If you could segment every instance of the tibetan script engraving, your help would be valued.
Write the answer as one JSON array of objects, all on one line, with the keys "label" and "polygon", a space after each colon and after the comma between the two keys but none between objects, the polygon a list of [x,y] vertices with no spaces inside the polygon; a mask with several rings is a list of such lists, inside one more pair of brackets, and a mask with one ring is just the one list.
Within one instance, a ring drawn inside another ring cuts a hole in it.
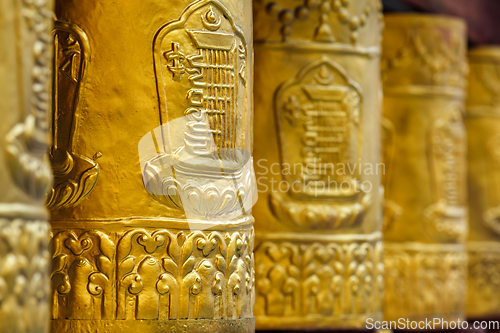
[{"label": "tibetan script engraving", "polygon": [[[357,83],[350,79],[344,69],[325,56],[302,68],[298,75],[280,86],[275,96],[275,107],[278,127],[283,178],[291,185],[287,195],[271,194],[270,202],[272,211],[281,219],[292,220],[294,224],[316,228],[326,228],[355,225],[359,222],[370,201],[369,196],[360,192],[360,172],[356,169],[360,160],[362,140],[361,136],[362,100],[361,90]],[[331,199],[348,200],[348,205],[332,205]],[[288,166],[293,166],[291,172],[285,171]],[[344,172],[338,172],[340,166]]]},{"label": "tibetan script engraving", "polygon": [[436,119],[431,127],[429,142],[430,146],[429,153],[429,162],[433,183],[434,203],[424,211],[424,216],[433,234],[442,237],[454,239],[464,237],[467,232],[467,227],[465,201],[465,194],[460,190],[466,186],[465,164],[466,158],[466,135],[463,123],[460,105],[453,103],[443,111],[441,115]]},{"label": "tibetan script engraving", "polygon": [[[147,158],[145,164],[141,162],[144,184],[154,198],[170,207],[191,211],[196,216],[212,217],[237,211],[241,214],[247,198],[251,197],[253,173],[250,154],[245,150],[245,140],[246,122],[250,121],[249,90],[245,85],[250,72],[247,66],[247,42],[242,30],[235,23],[231,13],[220,1],[198,1],[187,7],[179,20],[170,22],[160,29],[154,40],[155,67],[160,105],[160,128],[148,134],[144,141],[155,142],[156,152]],[[191,207],[186,209],[186,202]]]}]

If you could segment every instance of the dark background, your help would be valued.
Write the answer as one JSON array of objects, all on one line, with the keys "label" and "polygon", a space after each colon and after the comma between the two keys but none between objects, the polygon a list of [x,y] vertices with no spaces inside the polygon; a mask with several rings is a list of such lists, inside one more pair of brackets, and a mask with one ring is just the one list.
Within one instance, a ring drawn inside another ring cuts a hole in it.
[{"label": "dark background", "polygon": [[399,12],[410,12],[433,13],[460,17],[467,21],[469,45],[472,46],[490,44],[500,44],[500,0],[383,0],[384,13]]}]

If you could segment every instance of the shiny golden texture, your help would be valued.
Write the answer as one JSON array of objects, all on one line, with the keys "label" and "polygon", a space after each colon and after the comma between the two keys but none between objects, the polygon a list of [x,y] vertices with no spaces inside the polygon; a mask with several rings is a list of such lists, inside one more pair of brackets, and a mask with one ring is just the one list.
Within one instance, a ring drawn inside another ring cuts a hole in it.
[{"label": "shiny golden texture", "polygon": [[[374,170],[380,158],[380,85],[379,68],[380,36],[382,25],[381,5],[379,1],[321,1],[262,0],[254,2],[255,86],[255,160],[259,198],[254,210],[256,221],[256,329],[299,330],[321,328],[364,327],[366,318],[381,319],[383,276],[379,188],[381,175]],[[359,169],[373,166],[372,172]],[[366,191],[361,190],[364,183]]]},{"label": "shiny golden texture", "polygon": [[467,315],[472,318],[488,318],[500,316],[500,218],[499,210],[500,200],[500,168],[498,150],[500,139],[500,47],[480,47],[469,52],[469,78],[466,117],[466,125],[468,133],[468,156],[469,190],[468,198],[469,208],[469,220],[470,230],[467,244],[469,255],[469,287],[467,309]]},{"label": "shiny golden texture", "polygon": [[55,141],[50,156],[56,180],[48,204],[52,213],[52,331],[59,332],[106,331],[187,332],[250,332],[254,330],[253,219],[247,202],[252,199],[253,173],[251,167],[252,131],[252,45],[250,1],[206,0],[192,1],[60,1],[55,2],[57,20],[53,33],[55,45],[52,135]]},{"label": "shiny golden texture", "polygon": [[384,237],[385,292],[384,315],[387,320],[402,318],[424,319],[433,317],[455,320],[464,316],[467,281],[467,256],[464,243],[467,232],[466,181],[466,133],[463,121],[464,113],[464,89],[467,71],[465,24],[461,21],[446,16],[404,15],[386,15],[383,42],[382,73],[384,97],[383,121],[384,161],[387,168],[383,183],[385,188]]},{"label": "shiny golden texture", "polygon": [[43,205],[46,193],[50,187],[52,179],[47,153],[49,141],[48,128],[51,48],[50,37],[52,22],[53,1],[0,0],[0,7],[0,198],[0,333],[48,332],[49,300],[49,273],[50,257],[48,245],[49,225],[47,221],[48,215]]}]

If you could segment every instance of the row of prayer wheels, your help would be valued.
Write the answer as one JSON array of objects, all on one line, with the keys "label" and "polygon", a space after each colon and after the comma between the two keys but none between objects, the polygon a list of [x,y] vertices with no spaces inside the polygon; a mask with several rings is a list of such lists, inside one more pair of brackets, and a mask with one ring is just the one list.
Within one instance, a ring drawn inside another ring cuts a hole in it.
[{"label": "row of prayer wheels", "polygon": [[466,26],[460,19],[420,14],[383,15],[380,0],[170,0],[121,1],[101,0],[0,0],[0,332],[109,332],[122,332],[133,329],[145,332],[250,332],[257,330],[300,330],[365,328],[367,320],[500,318],[500,47],[480,47],[467,52]]}]

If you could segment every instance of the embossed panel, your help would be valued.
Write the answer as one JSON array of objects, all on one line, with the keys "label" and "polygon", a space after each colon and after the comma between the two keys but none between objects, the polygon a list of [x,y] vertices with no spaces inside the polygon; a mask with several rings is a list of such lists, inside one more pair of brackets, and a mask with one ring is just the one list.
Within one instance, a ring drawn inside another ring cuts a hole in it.
[{"label": "embossed panel", "polygon": [[[265,240],[256,247],[256,254],[258,262],[256,270],[256,315],[267,327],[278,328],[279,322],[300,327],[316,326],[320,327],[353,325],[358,326],[364,324],[365,318],[375,315],[381,310],[383,283],[382,243],[379,239],[380,233],[366,237],[346,237],[309,237],[301,240],[297,237],[272,237],[260,236]],[[315,325],[315,316],[322,316],[325,320]]]},{"label": "embossed panel", "polygon": [[[282,84],[276,94],[275,101],[281,147],[281,159],[284,168],[288,165],[300,166],[291,175],[285,174],[283,179],[298,186],[291,186],[290,194],[299,197],[312,197],[317,196],[321,198],[353,198],[359,190],[359,174],[340,174],[332,172],[333,166],[344,163],[353,168],[360,157],[362,141],[361,135],[362,111],[361,90],[358,85],[347,77],[347,73],[329,58],[325,57],[302,68],[296,77]],[[331,181],[339,183],[345,182],[350,186],[322,190],[320,186]],[[297,149],[300,154],[293,154]]]},{"label": "embossed panel", "polygon": [[423,215],[433,237],[448,239],[464,238],[467,232],[466,209],[465,205],[466,195],[464,189],[466,185],[466,168],[465,164],[466,156],[466,135],[463,120],[463,106],[459,103],[453,103],[446,107],[434,121],[429,129],[428,146],[428,155],[433,193],[433,203],[425,209]]},{"label": "embossed panel", "polygon": [[498,85],[500,78],[500,50],[496,47],[481,47],[469,51],[469,63],[470,69],[465,123],[468,133],[468,179],[469,191],[468,200],[470,232],[467,243],[469,255],[469,291],[467,301],[467,315],[472,318],[494,318],[500,316],[500,304],[497,297],[493,296],[499,294],[499,284],[500,268],[499,264],[500,246],[500,194],[498,185],[500,181],[499,165],[500,121],[499,94]]},{"label": "embossed panel", "polygon": [[386,287],[384,304],[388,319],[393,320],[400,318],[444,318],[444,320],[455,320],[463,315],[463,310],[465,305],[467,285],[467,254],[464,250],[463,245],[448,245],[409,243],[404,244],[386,243],[386,248],[384,252],[385,278]]},{"label": "embossed panel", "polygon": [[55,49],[54,54],[54,84],[52,94],[52,132],[54,144],[50,152],[50,156],[55,179],[53,188],[47,203],[48,207],[52,209],[68,208],[77,204],[87,197],[97,183],[99,168],[96,159],[101,155],[97,151],[92,158],[81,155],[75,152],[75,148],[78,137],[79,118],[84,96],[87,69],[90,59],[90,47],[88,37],[82,29],[71,23],[56,21],[53,33]]},{"label": "embossed panel", "polygon": [[317,1],[254,1],[255,83],[255,169],[259,199],[253,210],[256,220],[256,328],[266,330],[299,330],[364,328],[366,318],[382,318],[383,265],[381,261],[382,243],[380,239],[382,206],[379,190],[383,168],[376,170],[380,160],[380,85],[379,62],[381,23],[381,5],[379,1]]},{"label": "embossed panel", "polygon": [[[167,206],[183,210],[188,217],[218,217],[230,214],[237,217],[239,211],[245,210],[245,202],[252,199],[252,170],[246,142],[246,123],[250,112],[247,102],[249,91],[246,87],[250,73],[247,65],[248,43],[242,30],[236,23],[232,13],[220,1],[200,1],[188,6],[180,18],[165,25],[156,34],[153,45],[160,112],[160,128],[144,139],[154,141],[157,154],[142,163],[144,184],[155,199]],[[211,186],[218,181],[219,187]]]},{"label": "embossed panel", "polygon": [[160,1],[115,1],[109,0],[74,2],[56,0],[56,21],[53,33],[55,56],[53,64],[53,115],[51,161],[56,180],[49,202],[52,229],[51,324],[53,332],[126,332],[132,330],[150,332],[254,332],[253,218],[251,212],[255,184],[252,166],[252,50],[250,1],[212,0]]},{"label": "embossed panel", "polygon": [[50,33],[52,28],[53,2],[44,0],[34,2],[21,0],[0,0],[0,146],[0,333],[48,332],[49,322],[49,281],[50,257],[48,245],[49,225],[47,221],[48,215],[44,207],[45,197],[51,186],[52,178],[47,153],[49,142],[49,114],[50,64],[52,57],[50,41]]},{"label": "embossed panel", "polygon": [[381,66],[383,79],[385,132],[390,131],[392,139],[383,142],[388,162],[384,187],[384,198],[386,205],[384,213],[385,226],[384,233],[385,246],[384,257],[386,286],[384,305],[384,316],[388,321],[406,317],[415,320],[423,320],[435,318],[462,319],[465,314],[467,283],[467,255],[464,243],[468,233],[467,214],[466,145],[467,137],[464,124],[465,87],[467,68],[465,53],[466,46],[465,25],[458,19],[425,15],[391,15],[386,15]]},{"label": "embossed panel", "polygon": [[73,230],[54,230],[51,241],[52,255],[52,319],[105,320],[147,320],[224,319],[233,320],[252,316],[253,305],[254,272],[253,267],[253,228],[245,227],[234,231],[181,231],[169,229],[133,228],[127,231]]}]

